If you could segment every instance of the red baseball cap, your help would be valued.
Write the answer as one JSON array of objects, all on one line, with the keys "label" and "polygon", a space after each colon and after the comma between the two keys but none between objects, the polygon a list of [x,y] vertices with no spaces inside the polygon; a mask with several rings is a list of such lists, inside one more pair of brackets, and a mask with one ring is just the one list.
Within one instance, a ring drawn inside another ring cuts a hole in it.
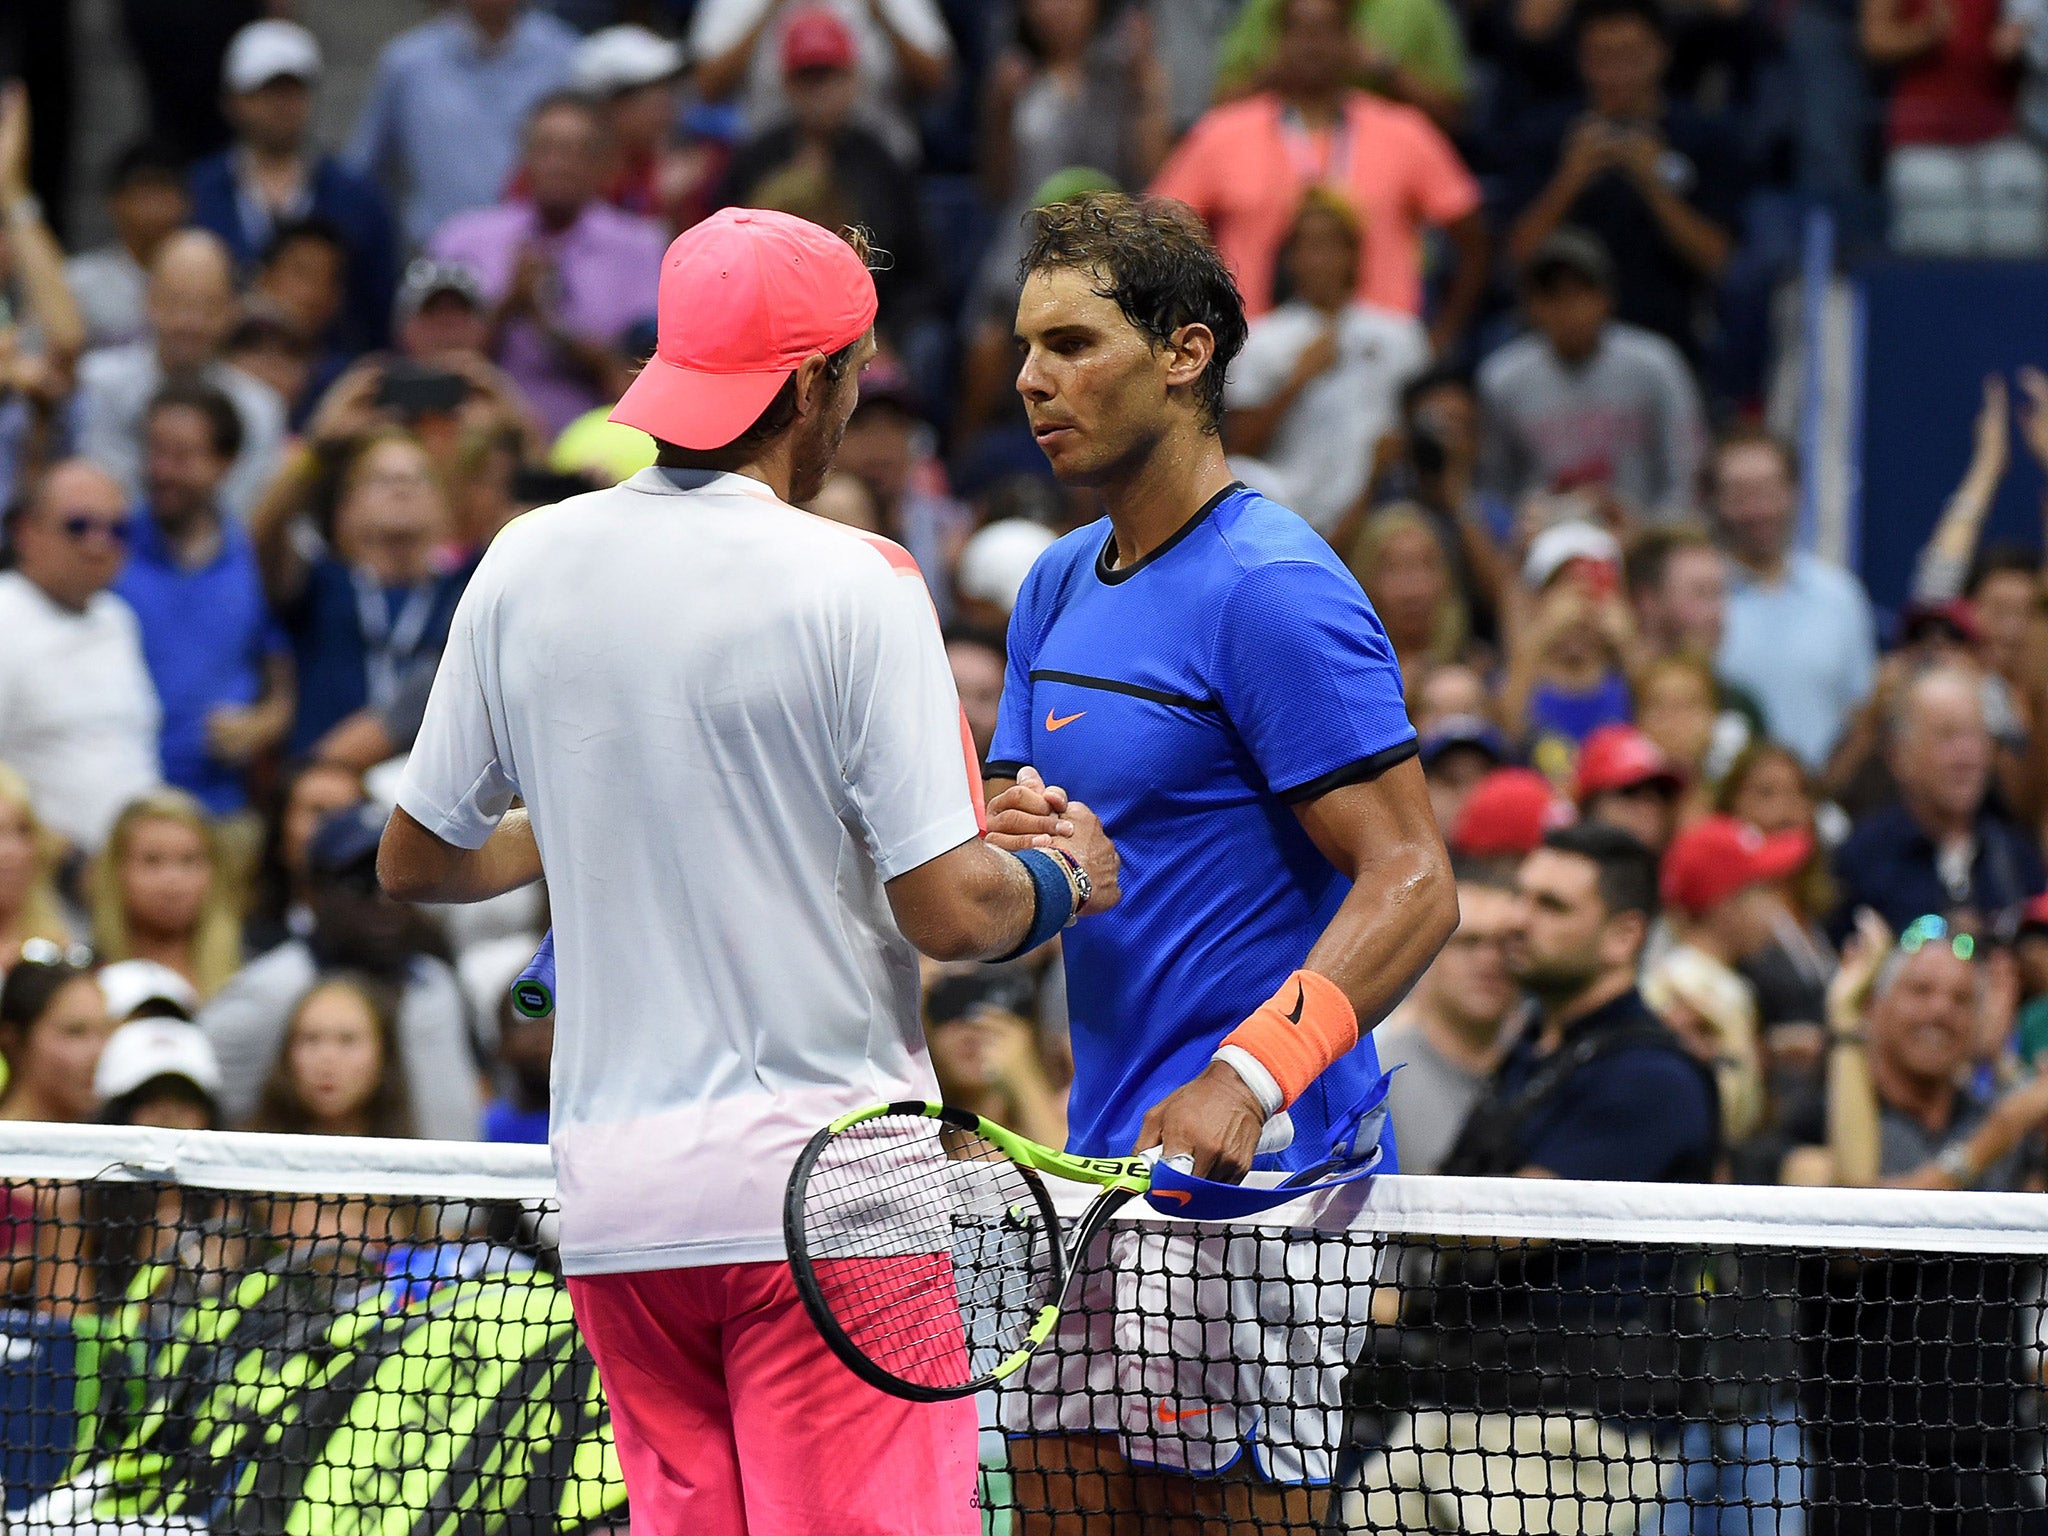
[{"label": "red baseball cap", "polygon": [[1784,878],[1802,867],[1813,852],[1813,838],[1802,829],[1768,835],[1734,817],[1713,815],[1680,830],[1664,857],[1660,879],[1662,901],[1695,918],[1746,887]]},{"label": "red baseball cap", "polygon": [[878,310],[874,280],[858,255],[841,237],[805,219],[773,211],[729,207],[678,235],[663,259],[657,298],[658,344],[654,355],[610,413],[610,419],[682,448],[706,450],[725,446],[752,425],[797,367],[813,355],[830,354],[855,342],[871,328]]},{"label": "red baseball cap", "polygon": [[2031,930],[2048,930],[2048,892],[2031,898],[2021,908],[2020,932],[2024,933]]},{"label": "red baseball cap", "polygon": [[1476,858],[1526,855],[1536,849],[1547,832],[1569,824],[1574,816],[1569,806],[1559,798],[1548,779],[1533,769],[1506,766],[1492,772],[1475,785],[1467,797],[1449,837],[1450,846],[1459,853]]},{"label": "red baseball cap", "polygon": [[1683,787],[1683,775],[1667,756],[1646,734],[1628,724],[1610,724],[1592,731],[1581,745],[1573,788],[1574,798],[1581,807],[1594,795],[1656,783],[1676,791]]},{"label": "red baseball cap", "polygon": [[825,6],[813,5],[798,9],[787,19],[781,41],[781,63],[785,75],[812,69],[850,69],[856,63],[856,41],[852,31],[838,14]]}]

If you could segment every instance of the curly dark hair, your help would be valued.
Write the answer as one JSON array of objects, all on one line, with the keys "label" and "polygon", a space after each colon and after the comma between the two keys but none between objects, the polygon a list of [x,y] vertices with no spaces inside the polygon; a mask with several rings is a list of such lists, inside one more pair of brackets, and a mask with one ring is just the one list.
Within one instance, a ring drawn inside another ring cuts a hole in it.
[{"label": "curly dark hair", "polygon": [[1019,268],[1021,278],[1042,270],[1066,268],[1084,272],[1097,279],[1096,294],[1115,302],[1126,318],[1156,346],[1169,343],[1178,328],[1197,323],[1211,330],[1216,345],[1211,360],[1193,387],[1206,427],[1220,432],[1226,370],[1243,346],[1248,331],[1243,302],[1233,278],[1194,212],[1176,201],[1097,192],[1036,209],[1029,216],[1029,243]]}]

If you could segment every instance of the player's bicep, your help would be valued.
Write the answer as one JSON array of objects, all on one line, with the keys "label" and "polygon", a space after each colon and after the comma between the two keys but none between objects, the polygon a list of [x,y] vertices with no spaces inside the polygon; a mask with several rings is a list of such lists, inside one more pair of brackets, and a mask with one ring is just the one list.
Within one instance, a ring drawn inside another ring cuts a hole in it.
[{"label": "player's bicep", "polygon": [[1443,860],[1441,835],[1433,815],[1419,762],[1411,751],[1373,777],[1345,785],[1294,806],[1295,814],[1315,845],[1347,879],[1355,880],[1374,865],[1406,860],[1433,863]]}]

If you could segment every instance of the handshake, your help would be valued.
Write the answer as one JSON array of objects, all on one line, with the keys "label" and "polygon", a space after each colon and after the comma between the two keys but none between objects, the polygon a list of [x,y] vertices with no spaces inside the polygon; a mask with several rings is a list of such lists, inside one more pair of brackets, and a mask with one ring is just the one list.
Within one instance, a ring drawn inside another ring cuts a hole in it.
[{"label": "handshake", "polygon": [[1119,901],[1119,855],[1098,818],[1086,805],[1071,799],[1063,788],[1046,785],[1036,769],[1027,766],[1021,769],[1016,781],[988,802],[988,843],[1011,853],[1028,848],[1057,848],[1077,860],[1089,878],[1091,889],[1085,912],[1092,914],[1107,910]]}]

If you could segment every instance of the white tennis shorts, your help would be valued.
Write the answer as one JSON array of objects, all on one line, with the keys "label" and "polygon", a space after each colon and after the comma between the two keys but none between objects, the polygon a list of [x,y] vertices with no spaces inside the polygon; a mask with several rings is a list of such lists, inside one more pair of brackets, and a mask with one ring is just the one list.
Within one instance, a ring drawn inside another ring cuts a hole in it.
[{"label": "white tennis shorts", "polygon": [[1000,1394],[1001,1423],[1010,1435],[1114,1433],[1133,1463],[1201,1476],[1227,1472],[1248,1449],[1262,1479],[1288,1485],[1329,1483],[1344,1430],[1343,1386],[1348,1368],[1364,1344],[1377,1249],[1367,1238],[1248,1229],[1202,1234],[1115,1225],[1092,1243],[1054,1334]]}]

